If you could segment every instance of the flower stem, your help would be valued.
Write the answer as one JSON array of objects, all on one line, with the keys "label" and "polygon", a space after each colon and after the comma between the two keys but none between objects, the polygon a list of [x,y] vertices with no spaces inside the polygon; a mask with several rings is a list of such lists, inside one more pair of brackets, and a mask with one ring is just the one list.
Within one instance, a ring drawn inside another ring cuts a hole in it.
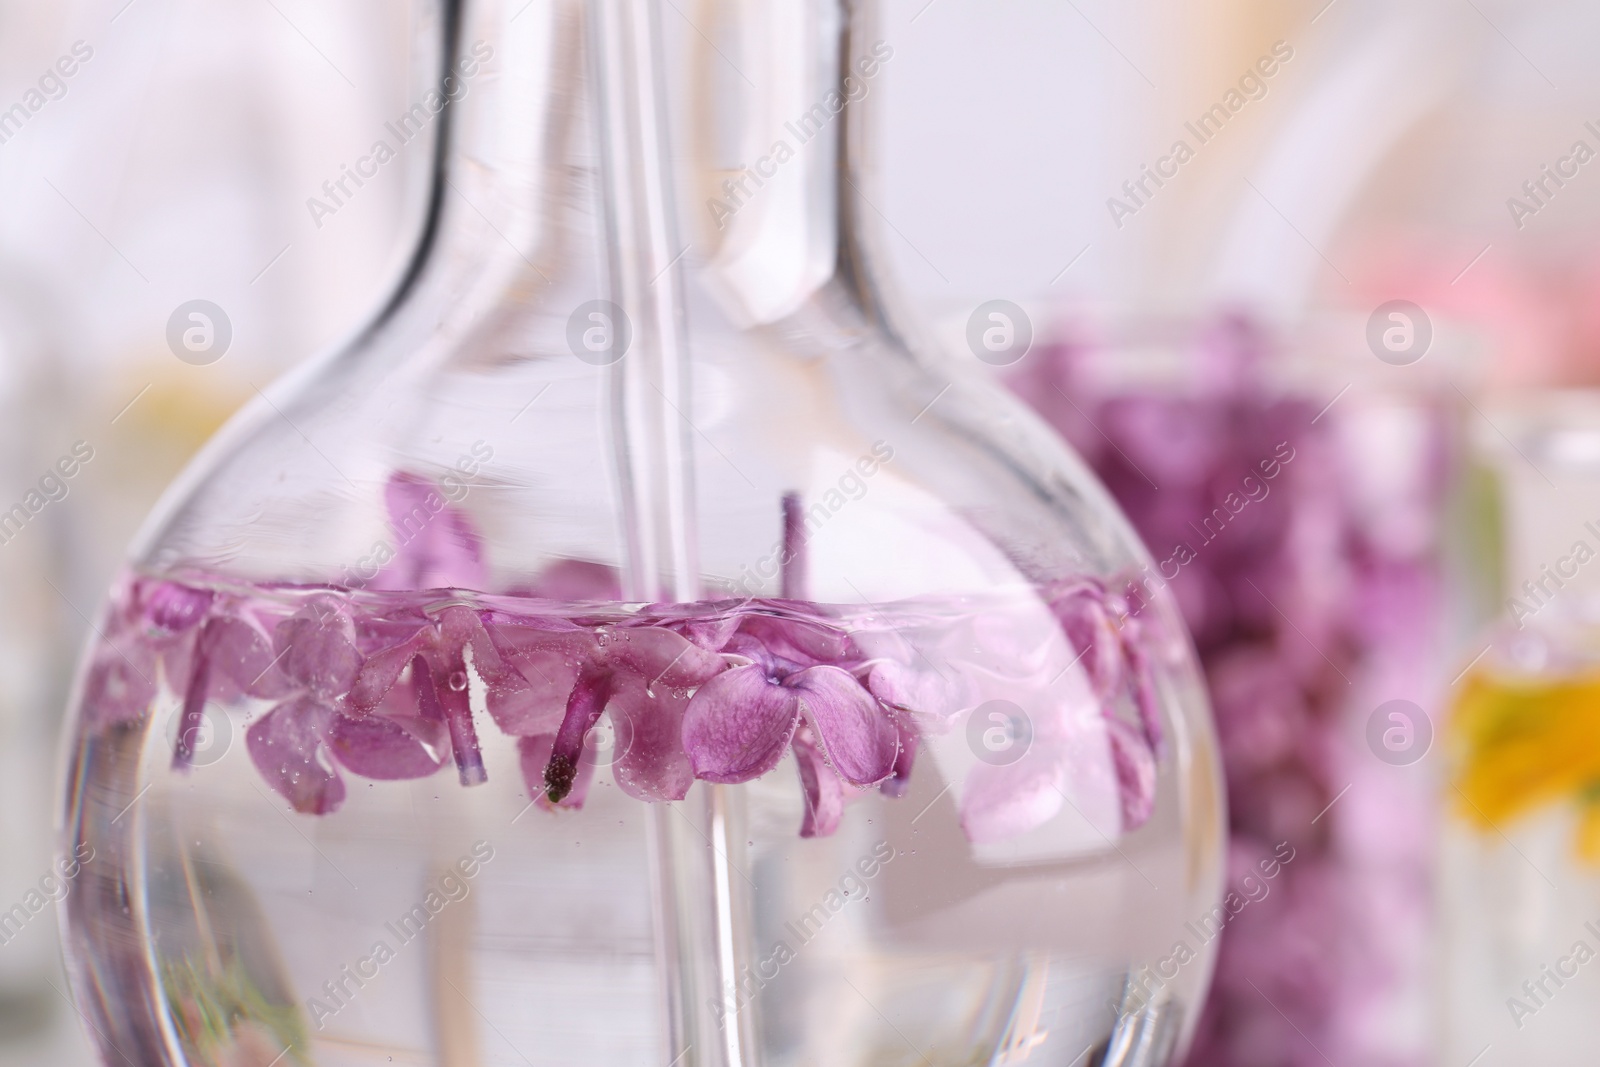
[{"label": "flower stem", "polygon": [[192,765],[196,742],[204,725],[204,710],[210,684],[210,665],[211,643],[208,639],[209,626],[202,628],[196,637],[192,671],[185,693],[177,735],[175,739],[172,766],[174,770],[188,771]]},{"label": "flower stem", "polygon": [[780,595],[786,599],[805,600],[807,595],[808,572],[805,541],[804,512],[800,496],[794,492],[787,492],[782,499],[783,541],[781,560]]}]

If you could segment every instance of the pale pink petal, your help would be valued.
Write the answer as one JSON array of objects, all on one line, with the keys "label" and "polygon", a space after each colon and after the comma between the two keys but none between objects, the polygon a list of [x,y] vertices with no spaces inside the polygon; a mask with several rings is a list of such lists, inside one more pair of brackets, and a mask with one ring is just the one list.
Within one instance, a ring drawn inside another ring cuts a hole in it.
[{"label": "pale pink petal", "polygon": [[619,577],[616,569],[600,563],[573,559],[560,559],[546,566],[537,576],[527,594],[532,596],[551,599],[565,603],[594,602],[615,602],[621,600],[622,594]]},{"label": "pale pink petal", "polygon": [[149,647],[142,642],[109,641],[95,649],[93,662],[85,681],[84,707],[97,725],[105,726],[143,720],[157,691],[157,665]]},{"label": "pale pink petal", "polygon": [[669,629],[651,626],[620,627],[609,633],[605,651],[607,661],[637,674],[647,686],[692,687],[700,685],[724,669],[725,661],[718,653],[702,648]]},{"label": "pale pink petal", "polygon": [[[560,702],[549,708],[550,686],[538,687],[530,683],[510,655],[510,646],[496,639],[486,627],[479,613],[463,606],[450,606],[439,613],[440,644],[445,648],[463,650],[461,664],[465,665],[465,650],[471,649],[471,669],[483,681],[487,709],[492,719],[504,730],[512,734],[545,732],[537,727],[554,730],[559,722]],[[547,725],[527,721],[536,716],[541,700],[555,720]],[[560,674],[569,678],[576,677],[574,669]]]},{"label": "pale pink petal", "polygon": [[729,613],[662,623],[696,645],[709,651],[721,651],[738,628],[742,617],[737,612]]},{"label": "pale pink petal", "polygon": [[1165,740],[1160,716],[1159,703],[1145,642],[1141,640],[1143,625],[1139,620],[1129,620],[1121,640],[1129,673],[1132,677],[1134,702],[1147,744],[1158,759],[1165,751]]},{"label": "pale pink petal", "polygon": [[[793,618],[791,614],[777,615],[751,612],[742,616],[741,631],[759,640],[771,655],[801,668],[821,664],[838,664],[854,660],[859,655],[849,635],[837,627],[819,620]],[[810,606],[779,601],[770,603],[785,608],[789,612]]]},{"label": "pale pink petal", "polygon": [[1080,583],[1070,587],[1069,591],[1053,600],[1051,607],[1061,625],[1075,656],[1088,675],[1097,695],[1103,700],[1111,699],[1122,684],[1124,676],[1123,647],[1115,622],[1106,607],[1104,594],[1094,585]]},{"label": "pale pink petal", "polygon": [[488,692],[487,710],[502,731],[513,736],[524,737],[557,732],[564,717],[567,700],[576,684],[580,668],[575,658],[557,648],[533,649],[513,659],[524,685],[491,685]]},{"label": "pale pink petal", "polygon": [[928,720],[942,720],[951,718],[972,702],[970,687],[963,678],[954,674],[947,675],[930,668],[921,668],[885,658],[872,663],[864,683],[871,694],[888,706]]},{"label": "pale pink petal", "polygon": [[1062,767],[1037,746],[1016,763],[1006,766],[979,763],[968,774],[961,797],[959,816],[965,836],[973,843],[996,843],[1015,837],[1041,826],[1059,813],[1065,801],[1061,787]]},{"label": "pale pink petal", "polygon": [[426,478],[407,472],[395,472],[385,488],[385,500],[397,553],[371,583],[371,588],[393,590],[448,588],[478,589],[485,584],[486,573],[482,557],[483,539],[466,513],[449,502],[438,485]]}]

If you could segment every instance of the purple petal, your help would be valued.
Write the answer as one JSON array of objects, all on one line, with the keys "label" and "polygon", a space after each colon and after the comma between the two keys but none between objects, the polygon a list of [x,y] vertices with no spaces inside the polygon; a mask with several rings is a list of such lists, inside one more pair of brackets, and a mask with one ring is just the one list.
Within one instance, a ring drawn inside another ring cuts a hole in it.
[{"label": "purple petal", "polygon": [[622,679],[607,708],[616,732],[612,772],[619,787],[637,799],[652,801],[684,799],[694,779],[694,770],[683,748],[683,721],[690,698],[660,685],[651,690],[635,679]]},{"label": "purple petal", "polygon": [[1054,600],[1051,606],[1069,642],[1088,675],[1097,695],[1103,700],[1111,699],[1122,682],[1123,662],[1122,658],[1123,646],[1112,618],[1098,589],[1086,584],[1078,584],[1067,593]]},{"label": "purple petal", "polygon": [[[439,613],[441,643],[446,647],[461,649],[463,667],[467,650],[471,651],[471,668],[484,684],[487,710],[496,723],[515,722],[529,717],[529,701],[548,700],[548,694],[536,691],[508,657],[510,645],[495,640],[476,611],[460,606],[451,606]],[[554,730],[557,724],[553,721],[545,729]],[[569,678],[574,672],[559,672]],[[525,730],[529,733],[545,730]]]},{"label": "purple petal", "polygon": [[517,657],[514,662],[523,683],[521,687],[512,685],[488,686],[487,710],[502,731],[512,736],[524,737],[557,732],[564,717],[567,699],[577,683],[579,668],[570,657],[555,648],[535,650]]},{"label": "purple petal", "polygon": [[805,802],[805,810],[800,833],[802,838],[827,837],[835,832],[842,818],[843,806],[843,793],[838,776],[827,766],[819,750],[807,740],[796,737],[793,746]]},{"label": "purple petal", "polygon": [[381,715],[360,717],[336,716],[328,735],[329,746],[340,764],[363,777],[380,780],[400,780],[426,777],[439,770],[448,755],[447,732],[443,725],[416,717],[394,718]]},{"label": "purple petal", "polygon": [[247,747],[255,766],[273,789],[288,800],[296,811],[307,814],[325,814],[338,809],[345,797],[345,786],[323,745],[323,736],[335,714],[330,708],[304,697],[297,697],[276,706],[250,727],[246,734]]},{"label": "purple petal", "polygon": [[1148,820],[1154,808],[1156,784],[1156,762],[1149,746],[1134,728],[1119,720],[1107,718],[1106,723],[1112,762],[1118,785],[1124,833],[1138,828]]},{"label": "purple petal", "polygon": [[831,766],[846,781],[859,786],[870,785],[887,778],[893,770],[899,749],[898,731],[882,705],[847,672],[833,666],[816,666],[792,675],[782,684],[800,694],[804,714],[811,724]]},{"label": "purple petal", "polygon": [[[656,620],[656,624],[672,630],[699,647],[714,652],[720,652],[737,630],[743,615],[737,610],[723,610],[713,603],[704,605],[692,605],[693,614],[686,614],[679,605],[651,605],[641,613]],[[724,605],[737,602],[720,602]]]},{"label": "purple petal", "polygon": [[560,559],[545,567],[536,578],[528,591],[528,595],[569,603],[582,602],[613,602],[621,600],[622,594],[619,577],[615,568],[598,563],[573,559]]},{"label": "purple petal", "polygon": [[155,659],[144,644],[128,642],[108,642],[97,648],[85,685],[84,705],[98,725],[106,726],[142,720],[157,692]]},{"label": "purple petal", "polygon": [[412,663],[413,681],[423,719],[436,722],[442,720],[447,727],[460,781],[464,787],[482,784],[488,779],[470,707],[467,673],[459,662],[446,662],[443,669],[435,669],[426,654],[417,654]]},{"label": "purple petal", "polygon": [[591,671],[581,675],[568,700],[565,716],[552,744],[551,757],[544,774],[548,800],[555,804],[561,803],[575,787],[580,768],[580,761],[588,734],[604,711],[612,690],[612,678],[608,671]]},{"label": "purple petal", "polygon": [[410,639],[377,652],[367,658],[351,686],[347,696],[347,703],[351,712],[367,713],[379,705],[420,651],[431,643],[432,632],[426,627],[415,633]]},{"label": "purple petal", "polygon": [[[819,621],[753,613],[742,616],[741,631],[759,640],[770,655],[801,667],[823,664],[835,664],[856,659],[858,653],[849,635],[837,627]],[[795,610],[796,605],[771,601],[789,611]]]},{"label": "purple petal", "polygon": [[608,661],[624,666],[639,676],[647,686],[690,687],[699,686],[723,670],[726,664],[722,656],[692,643],[673,631],[659,627],[620,627],[611,633],[605,650]]},{"label": "purple petal", "polygon": [[737,783],[752,780],[778,765],[799,723],[800,693],[771,682],[758,664],[728,669],[702,686],[690,700],[684,714],[681,739],[697,778],[720,783]]},{"label": "purple petal", "polygon": [[345,611],[333,598],[323,598],[308,605],[291,618],[278,624],[274,634],[280,667],[288,677],[320,697],[330,699],[350,691],[361,669],[363,660],[354,643],[354,627]]},{"label": "purple petal", "polygon": [[385,488],[385,500],[397,552],[372,583],[373,588],[399,590],[445,588],[480,589],[485,583],[485,569],[482,559],[482,539],[467,514],[450,504],[434,481],[408,472],[395,472]]},{"label": "purple petal", "polygon": [[290,684],[266,635],[242,617],[215,617],[206,622],[200,634],[194,670],[197,674],[203,669],[201,659],[210,670],[211,695],[222,701],[234,699],[239,693],[261,698],[279,697],[289,691]]},{"label": "purple petal", "polygon": [[147,587],[144,596],[144,617],[148,625],[171,634],[181,633],[199,623],[211,605],[214,595],[210,591],[194,589],[171,581],[161,581]]},{"label": "purple petal", "polygon": [[771,676],[784,674],[794,670],[800,669],[800,665],[791,661],[787,662],[771,655],[763,641],[747,633],[736,632],[725,641],[721,653],[725,657],[740,657],[762,667],[764,673]]},{"label": "purple petal", "polygon": [[720,651],[738,628],[739,620],[736,615],[713,619],[680,623],[676,628],[685,638],[703,648],[713,651]]},{"label": "purple petal", "polygon": [[1134,701],[1149,749],[1158,758],[1165,752],[1165,741],[1160,715],[1158,699],[1147,652],[1140,637],[1143,626],[1136,620],[1131,620],[1122,639],[1127,665],[1134,682]]}]

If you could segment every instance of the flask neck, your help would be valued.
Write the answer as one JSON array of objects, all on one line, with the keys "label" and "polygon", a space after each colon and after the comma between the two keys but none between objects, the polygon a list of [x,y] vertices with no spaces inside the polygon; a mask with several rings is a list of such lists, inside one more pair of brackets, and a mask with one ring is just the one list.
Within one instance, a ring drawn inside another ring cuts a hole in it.
[{"label": "flask neck", "polygon": [[[697,34],[679,35],[661,58],[671,181],[662,189],[686,268],[713,297],[734,330],[778,323],[828,290],[827,305],[852,304],[882,321],[871,234],[870,103],[893,47],[871,36],[872,4],[821,0],[783,5],[762,0],[720,0],[708,17],[725,21],[738,45],[716,48]],[[460,0],[441,13],[439,79],[387,132],[403,140],[434,123],[435,153],[422,241],[390,311],[421,286],[451,307],[545,303],[556,309],[615,289],[618,219],[614,185],[603,178],[604,158],[615,142],[615,109],[605,106],[604,3],[552,0]],[[718,157],[709,144],[733,145]]]},{"label": "flask neck", "polygon": [[455,311],[477,317],[495,305],[518,304],[554,282],[557,274],[581,276],[594,257],[581,244],[569,254],[573,210],[589,205],[596,168],[585,118],[587,96],[583,4],[570,0],[449,0],[438,8],[431,38],[437,47],[430,86],[385,133],[403,144],[426,133],[432,136],[425,212],[415,253],[379,323],[418,301],[445,320]]}]

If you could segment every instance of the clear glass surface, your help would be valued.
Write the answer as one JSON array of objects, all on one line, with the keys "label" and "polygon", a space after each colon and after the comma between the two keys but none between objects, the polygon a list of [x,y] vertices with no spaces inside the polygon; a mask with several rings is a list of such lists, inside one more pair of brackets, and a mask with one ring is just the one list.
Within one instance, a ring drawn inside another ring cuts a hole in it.
[{"label": "clear glass surface", "polygon": [[[699,147],[726,119],[728,96],[703,73],[705,38],[665,33],[650,2],[508,4],[481,0],[443,12],[440,86],[414,112],[440,143],[437,180],[422,243],[393,300],[350,344],[281,383],[224,430],[151,520],[107,606],[77,683],[66,846],[95,850],[65,906],[74,989],[108,1064],[829,1064],[1167,1063],[1186,1040],[1214,951],[1223,804],[1209,722],[1188,639],[1165,594],[1127,585],[1149,559],[1097,482],[1036,420],[976,376],[937,357],[893,311],[871,249],[871,110],[854,86],[884,50],[865,6],[730,4],[719,29],[765,88],[742,93],[731,124],[748,143],[794,142],[732,193]],[[727,216],[702,203],[718,187]]]}]

